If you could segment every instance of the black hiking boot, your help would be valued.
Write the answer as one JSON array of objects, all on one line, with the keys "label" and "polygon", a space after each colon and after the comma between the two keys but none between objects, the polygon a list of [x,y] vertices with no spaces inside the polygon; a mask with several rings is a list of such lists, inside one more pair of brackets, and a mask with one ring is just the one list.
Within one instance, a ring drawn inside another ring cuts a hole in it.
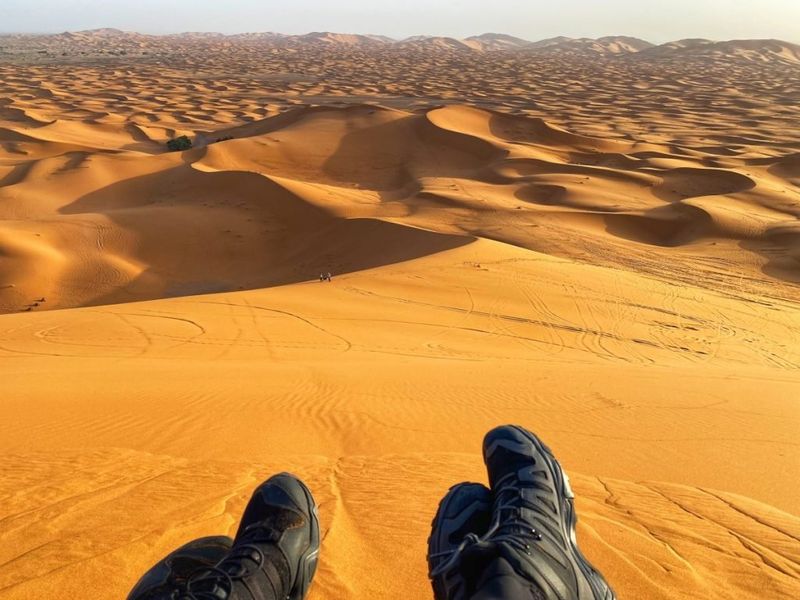
[{"label": "black hiking boot", "polygon": [[452,487],[440,503],[438,510],[432,522],[432,530],[428,542],[428,558],[429,574],[436,600],[468,600],[470,591],[467,582],[460,569],[460,557],[464,548],[473,543],[477,543],[480,537],[488,531],[491,518],[492,497],[489,489],[479,484],[463,483]]},{"label": "black hiking boot", "polygon": [[272,477],[256,489],[246,508],[231,550],[215,568],[198,570],[188,581],[186,600],[304,600],[317,568],[320,543],[320,531],[316,504],[308,488],[297,477],[284,473]]},{"label": "black hiking boot", "polygon": [[226,536],[200,538],[193,541],[176,550],[152,567],[139,581],[128,596],[128,600],[176,600],[185,597],[186,585],[189,577],[201,570],[212,568],[225,557],[232,547],[233,540]]},{"label": "black hiking boot", "polygon": [[548,447],[530,432],[518,426],[504,426],[493,430],[485,436],[483,452],[494,499],[492,525],[480,543],[471,546],[465,551],[472,556],[461,558],[468,563],[483,555],[481,562],[501,558],[508,562],[518,575],[540,591],[544,600],[614,600],[615,596],[609,585],[580,552],[575,535],[576,516],[574,508],[574,496],[566,475]]}]

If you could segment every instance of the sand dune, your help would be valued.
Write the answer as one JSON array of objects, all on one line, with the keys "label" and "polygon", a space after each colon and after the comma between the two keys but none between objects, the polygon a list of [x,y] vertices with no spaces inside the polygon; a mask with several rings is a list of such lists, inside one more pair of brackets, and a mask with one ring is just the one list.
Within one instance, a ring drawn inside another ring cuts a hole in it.
[{"label": "sand dune", "polygon": [[490,33],[469,37],[463,40],[473,47],[480,50],[487,51],[505,50],[512,51],[529,45],[532,43],[520,38],[504,34]]},{"label": "sand dune", "polygon": [[646,49],[641,56],[649,59],[654,58],[675,58],[680,59],[687,56],[715,59],[738,59],[757,62],[781,62],[791,64],[800,64],[800,45],[778,40],[736,40],[720,42],[712,42],[708,40],[685,40]]},{"label": "sand dune", "polygon": [[523,49],[528,52],[552,54],[599,56],[614,56],[632,54],[654,47],[651,43],[641,39],[624,36],[609,36],[596,39],[586,38],[554,38],[531,44]]},{"label": "sand dune", "polygon": [[[231,37],[185,34],[178,41],[109,30],[60,36],[56,43],[110,49],[118,54],[62,58],[69,66],[19,58],[0,65],[0,314],[0,599],[121,598],[146,567],[174,547],[200,534],[231,533],[254,485],[276,470],[293,470],[307,480],[320,502],[325,541],[313,599],[432,598],[425,575],[425,541],[437,500],[458,480],[485,480],[478,449],[485,430],[503,422],[519,422],[541,433],[563,461],[579,494],[580,542],[623,598],[792,598],[800,596],[800,497],[792,475],[799,470],[797,393],[800,388],[800,153],[796,69],[783,59],[756,60],[749,54],[718,66],[703,53],[716,44],[693,41],[642,51],[627,37],[604,40],[617,58],[591,59],[583,52],[509,52],[522,42],[501,35],[392,42],[317,32],[303,43],[270,33]],[[195,139],[191,151],[167,153],[165,142],[181,134]],[[229,50],[210,61],[191,54],[224,43]],[[692,47],[680,62],[645,57]],[[269,61],[252,50],[274,48]],[[540,47],[571,45],[559,38]]]},{"label": "sand dune", "polygon": [[535,41],[498,33],[487,33],[461,39],[443,36],[420,35],[398,40],[386,36],[318,31],[295,35],[268,32],[227,35],[216,33],[190,32],[158,36],[105,28],[51,35],[0,34],[0,57],[7,59],[21,58],[30,61],[62,61],[89,55],[98,58],[124,57],[125,62],[137,58],[175,56],[176,51],[188,60],[198,51],[237,54],[240,49],[257,47],[265,51],[273,52],[289,48],[295,51],[321,50],[378,52],[395,49],[405,53],[412,51],[440,53],[482,53],[525,54],[539,57],[554,56],[595,59],[599,58],[660,60],[671,59],[733,60],[797,64],[800,60],[800,46],[779,39],[714,41],[703,39],[683,39],[659,45],[631,36],[606,36],[598,38],[574,38],[561,36]]},{"label": "sand dune", "polygon": [[[576,135],[544,121],[456,105],[416,112],[356,104],[347,108],[301,108],[246,125],[203,134],[208,139],[235,137],[182,154],[167,154],[138,126],[66,122],[10,131],[9,140],[53,153],[64,152],[58,156],[16,160],[3,177],[9,227],[4,230],[5,288],[0,297],[6,311],[26,309],[30,298],[49,295],[49,309],[208,291],[247,289],[307,279],[324,259],[307,252],[306,262],[294,266],[286,260],[308,245],[308,236],[348,218],[379,219],[440,233],[484,237],[567,258],[576,258],[575,250],[552,242],[572,230],[599,245],[635,241],[662,248],[705,244],[703,254],[720,257],[746,239],[751,249],[789,257],[797,251],[793,238],[770,233],[796,219],[793,185],[781,176],[793,174],[791,156],[755,166],[728,157],[728,168],[705,168],[705,159],[677,154],[667,145],[647,144],[643,155],[633,142]],[[759,277],[758,259],[730,266],[753,281],[749,285],[776,288],[770,277]],[[797,268],[790,263],[779,273],[784,281],[797,281]],[[48,280],[67,282],[40,289],[44,264],[50,264]],[[612,255],[594,261],[630,270]],[[20,279],[35,262],[38,274],[27,284]],[[339,271],[354,262],[343,256],[334,264]],[[527,236],[526,228],[544,228],[540,235]],[[636,263],[636,270],[654,268]]]}]

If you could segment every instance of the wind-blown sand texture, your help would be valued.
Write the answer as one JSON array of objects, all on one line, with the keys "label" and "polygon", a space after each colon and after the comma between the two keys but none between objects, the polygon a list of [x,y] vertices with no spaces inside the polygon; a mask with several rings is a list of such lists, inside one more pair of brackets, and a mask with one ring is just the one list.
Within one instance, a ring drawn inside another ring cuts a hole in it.
[{"label": "wind-blown sand texture", "polygon": [[[0,539],[0,599],[121,599],[143,571],[172,548],[201,535],[232,533],[254,485],[276,471],[291,470],[306,479],[321,504],[324,557],[311,600],[432,598],[425,573],[425,542],[438,499],[457,481],[486,479],[479,454],[482,435],[494,425],[515,421],[538,432],[563,460],[578,494],[580,542],[623,599],[800,598],[800,393],[800,72],[788,43],[716,44],[690,40],[659,48],[626,38],[603,41],[557,40],[532,48],[496,35],[477,42],[414,40],[398,43],[325,34],[303,41],[265,36],[149,38],[135,57],[124,34],[96,32],[0,43],[22,49],[0,64]],[[165,141],[182,133],[197,138],[197,149],[167,154]]]}]

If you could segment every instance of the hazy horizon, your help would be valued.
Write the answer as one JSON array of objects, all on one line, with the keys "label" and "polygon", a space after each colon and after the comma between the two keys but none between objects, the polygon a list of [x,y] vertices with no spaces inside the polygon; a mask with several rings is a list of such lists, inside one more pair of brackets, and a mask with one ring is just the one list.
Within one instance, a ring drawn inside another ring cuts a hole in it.
[{"label": "hazy horizon", "polygon": [[180,30],[165,32],[151,32],[113,27],[93,27],[86,29],[73,29],[54,31],[9,31],[0,29],[0,35],[25,35],[42,36],[105,30],[115,30],[124,33],[150,35],[155,37],[188,34],[199,34],[232,36],[254,34],[275,34],[285,36],[300,36],[318,33],[328,33],[344,35],[380,36],[401,42],[407,39],[422,37],[444,37],[461,40],[484,35],[507,35],[534,43],[548,39],[562,37],[573,39],[598,39],[610,37],[630,37],[654,43],[661,44],[688,39],[705,39],[715,42],[724,42],[737,40],[770,39],[792,43],[800,43],[792,39],[773,37],[746,38],[742,37],[732,38],[715,38],[707,36],[690,36],[678,37],[657,41],[650,38],[625,33],[607,34],[592,36],[571,36],[563,34],[558,34],[545,37],[535,37],[511,34],[501,31],[487,31],[461,36],[451,36],[443,34],[416,33],[408,36],[400,37],[367,31],[317,30],[310,30],[297,33],[289,33],[273,30],[249,30],[226,32],[215,30]]},{"label": "hazy horizon", "polygon": [[229,34],[272,31],[292,35],[321,31],[381,35],[401,39],[417,35],[428,35],[464,38],[489,32],[507,34],[533,41],[558,36],[594,38],[617,35],[637,37],[656,43],[688,38],[705,38],[718,40],[775,38],[795,42],[799,41],[800,4],[792,0],[766,0],[757,4],[739,0],[707,0],[701,3],[690,0],[674,0],[667,5],[645,6],[630,0],[612,0],[601,4],[584,0],[564,0],[555,8],[544,2],[508,0],[487,6],[478,0],[448,0],[431,7],[421,0],[407,0],[402,7],[378,5],[360,0],[342,0],[336,4],[315,0],[297,0],[289,6],[270,0],[231,0],[223,5],[209,0],[142,0],[110,4],[102,0],[5,0],[0,8],[0,33],[46,34],[106,28],[150,34],[172,34],[192,31]]}]

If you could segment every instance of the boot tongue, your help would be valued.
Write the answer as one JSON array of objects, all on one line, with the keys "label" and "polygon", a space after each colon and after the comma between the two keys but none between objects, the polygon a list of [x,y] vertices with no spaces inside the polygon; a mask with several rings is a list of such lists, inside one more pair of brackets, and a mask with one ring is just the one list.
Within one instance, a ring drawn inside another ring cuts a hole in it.
[{"label": "boot tongue", "polygon": [[516,577],[517,574],[509,562],[502,558],[495,558],[488,566],[482,575],[480,585],[491,579],[498,577]]},{"label": "boot tongue", "polygon": [[476,590],[480,592],[487,597],[496,598],[526,598],[530,600],[548,600],[542,590],[525,579],[519,576],[510,562],[502,557],[494,559],[486,568],[478,580]]},{"label": "boot tongue", "polygon": [[501,556],[501,550],[497,543],[491,542],[480,542],[471,545],[464,549],[461,555],[460,564],[460,570],[467,583],[467,589],[476,590],[482,573],[484,573],[489,566]]},{"label": "boot tongue", "polygon": [[[291,580],[291,573],[287,559],[278,547],[271,545],[259,546],[259,552],[263,555],[263,560],[260,566],[256,567],[257,563],[248,564],[244,561],[237,566],[235,562],[231,567],[244,566],[243,571],[249,574],[244,578],[240,576],[244,573],[235,569],[229,570],[222,565],[233,578],[234,582],[232,598],[250,598],[244,593],[254,588],[271,591],[275,589],[275,600],[283,600],[288,594],[293,584]],[[264,593],[263,598],[271,598],[271,596]]]},{"label": "boot tongue", "polygon": [[[208,583],[193,591],[195,593],[202,592],[204,598],[214,598],[220,600],[228,600],[230,597],[228,590],[214,583]],[[178,598],[184,598],[182,595]],[[190,598],[195,596],[186,596]]]},{"label": "boot tongue", "polygon": [[[290,567],[284,555],[277,546],[265,545],[257,549],[248,547],[234,548],[227,558],[218,565],[218,570],[224,572],[228,576],[210,571],[193,586],[190,591],[195,594],[200,593],[204,599],[229,600],[233,598],[252,598],[256,600],[284,600],[292,586]],[[260,595],[253,596],[252,589],[260,590]]]}]

